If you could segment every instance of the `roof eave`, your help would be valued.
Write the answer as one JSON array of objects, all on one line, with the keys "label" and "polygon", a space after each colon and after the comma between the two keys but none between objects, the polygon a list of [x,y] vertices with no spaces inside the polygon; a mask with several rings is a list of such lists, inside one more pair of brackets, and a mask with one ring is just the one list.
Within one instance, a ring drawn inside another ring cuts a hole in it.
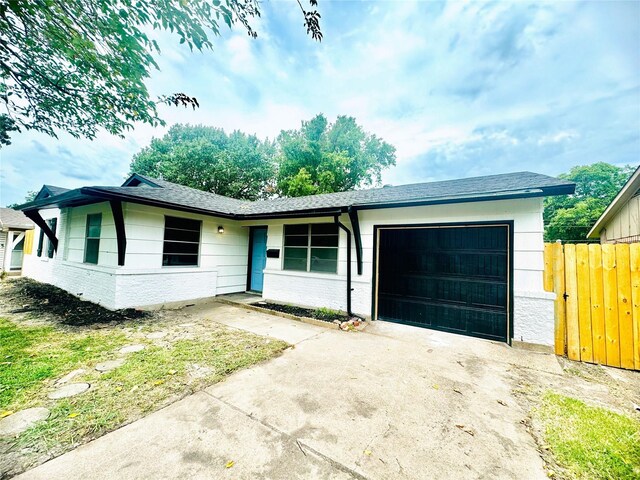
[{"label": "roof eave", "polygon": [[177,204],[160,200],[145,198],[118,192],[105,191],[98,187],[83,187],[58,195],[22,204],[15,209],[26,211],[50,208],[76,206],[111,200],[118,200],[161,208],[165,208],[180,211],[236,220],[249,220],[295,218],[329,216],[334,216],[345,212],[351,207],[358,209],[379,209],[457,203],[465,203],[509,199],[538,197],[569,194],[573,193],[575,189],[575,184],[564,184],[548,187],[502,192],[491,192],[482,194],[464,195],[426,199],[419,199],[404,201],[359,203],[340,205],[329,207],[258,213],[223,212]]},{"label": "roof eave", "polygon": [[222,212],[195,207],[191,207],[164,201],[138,197],[121,193],[104,191],[94,187],[84,187],[80,190],[84,193],[106,201],[109,200],[119,200],[160,208],[164,208],[191,213],[195,213],[210,216],[232,219],[238,219],[236,214],[228,212]]},{"label": "roof eave", "polygon": [[459,203],[467,203],[511,199],[540,197],[570,194],[574,192],[575,188],[574,184],[532,189],[520,190],[508,192],[498,192],[460,196],[442,197],[430,199],[420,199],[397,202],[382,202],[357,204],[351,205],[360,210],[407,207]]},{"label": "roof eave", "polygon": [[77,206],[85,204],[94,203],[94,200],[88,196],[82,193],[82,189],[75,189],[58,195],[47,197],[22,204],[15,207],[16,210],[26,211],[56,208],[71,206]]}]

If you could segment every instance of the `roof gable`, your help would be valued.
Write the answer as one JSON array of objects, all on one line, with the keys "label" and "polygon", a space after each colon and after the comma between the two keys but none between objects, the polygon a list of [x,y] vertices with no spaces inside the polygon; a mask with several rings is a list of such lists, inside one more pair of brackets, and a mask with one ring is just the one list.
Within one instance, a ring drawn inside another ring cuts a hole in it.
[{"label": "roof gable", "polygon": [[62,194],[69,191],[69,189],[64,188],[51,185],[47,185],[45,184],[35,196],[34,200],[38,200],[58,195]]},{"label": "roof gable", "polygon": [[157,179],[151,179],[150,177],[146,177],[142,175],[134,173],[122,184],[122,187],[131,187],[144,186],[157,188],[161,187]]}]

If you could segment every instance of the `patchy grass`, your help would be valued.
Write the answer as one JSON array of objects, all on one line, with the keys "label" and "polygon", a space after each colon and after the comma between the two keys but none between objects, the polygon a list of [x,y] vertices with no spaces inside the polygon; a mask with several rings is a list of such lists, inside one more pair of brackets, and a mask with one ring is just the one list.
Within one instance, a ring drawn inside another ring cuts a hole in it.
[{"label": "patchy grass", "polygon": [[[84,311],[103,319],[98,324],[79,318],[70,323],[68,310],[57,307],[50,295],[43,298],[43,305],[53,305],[50,311],[42,306],[15,314],[7,313],[26,299],[30,305],[36,304],[33,298],[17,297],[14,285],[3,285],[0,294],[1,306],[5,312],[0,319],[0,416],[31,407],[47,407],[51,413],[49,418],[15,437],[0,437],[0,479],[11,476],[137,419],[170,403],[216,382],[235,371],[268,359],[281,353],[288,345],[284,342],[229,328],[211,321],[193,319],[179,311],[146,314],[143,320],[133,320],[119,311],[101,315],[102,307],[82,301]],[[47,395],[56,388],[54,381],[76,369],[85,369],[71,382],[88,382],[92,387],[83,394],[66,399],[50,400]],[[121,357],[126,359],[124,365],[107,373],[95,371],[96,364]],[[145,350],[122,356],[118,353],[122,345],[145,344]],[[39,292],[47,292],[54,297],[60,291],[54,287],[35,286]],[[161,331],[166,334],[163,338],[150,339],[145,335],[151,331]],[[21,283],[23,287],[31,288],[35,282]]]},{"label": "patchy grass", "polygon": [[101,331],[69,333],[50,326],[35,327],[17,325],[6,319],[0,317],[0,410],[20,409],[30,403],[31,399],[42,389],[43,382],[49,379],[59,377],[87,363],[96,362],[108,352],[126,343],[125,335],[117,332]]},{"label": "patchy grass", "polygon": [[534,413],[542,423],[545,444],[565,476],[571,479],[640,479],[640,422],[632,418],[601,408],[589,406],[582,401],[547,391],[544,395],[541,403]]}]

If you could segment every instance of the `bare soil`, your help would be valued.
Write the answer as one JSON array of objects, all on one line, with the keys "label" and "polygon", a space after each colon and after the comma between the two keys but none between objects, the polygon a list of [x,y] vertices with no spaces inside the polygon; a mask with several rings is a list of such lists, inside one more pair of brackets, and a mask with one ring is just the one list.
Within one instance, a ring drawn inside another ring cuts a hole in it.
[{"label": "bare soil", "polygon": [[338,312],[330,311],[323,309],[312,309],[288,305],[278,304],[267,302],[258,302],[251,305],[258,307],[302,317],[312,318],[330,323],[335,320],[344,321],[348,321],[349,317],[345,314]]},{"label": "bare soil", "polygon": [[34,281],[26,278],[20,278],[15,280],[3,281],[2,296],[1,302],[9,306],[9,313],[15,314],[20,313],[29,313],[35,315],[45,315],[56,319],[57,323],[72,326],[87,326],[95,324],[104,324],[151,318],[152,314],[148,312],[134,309],[127,309],[112,311],[91,302],[85,301],[65,291],[51,285]]}]

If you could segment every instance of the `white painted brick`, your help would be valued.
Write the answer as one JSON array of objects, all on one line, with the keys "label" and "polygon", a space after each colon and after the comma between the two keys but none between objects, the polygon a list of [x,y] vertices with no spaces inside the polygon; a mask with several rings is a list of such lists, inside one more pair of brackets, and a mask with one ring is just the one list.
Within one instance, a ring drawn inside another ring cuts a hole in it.
[{"label": "white painted brick", "polygon": [[[267,247],[281,250],[280,258],[267,258],[264,282],[264,296],[269,299],[294,304],[346,310],[346,234],[341,231],[338,255],[338,271],[335,275],[304,272],[286,272],[282,270],[283,223],[333,223],[332,217],[323,218],[233,222],[229,220],[133,204],[124,204],[125,226],[128,244],[125,266],[117,267],[117,247],[112,215],[107,202],[63,211],[47,210],[42,212],[44,217],[59,216],[60,250],[54,259],[35,257],[38,235],[36,229],[33,255],[25,255],[24,275],[52,284],[110,308],[153,305],[194,299],[245,290],[248,253],[249,225],[268,225]],[[553,341],[553,303],[543,291],[542,199],[536,198],[379,210],[368,210],[359,212],[363,244],[363,275],[357,276],[355,243],[352,244],[352,308],[355,313],[367,316],[371,314],[373,263],[373,225],[470,222],[510,220],[514,222],[514,339],[547,344]],[[161,264],[164,226],[164,215],[198,219],[203,222],[200,265],[192,268],[163,268]],[[83,264],[86,214],[103,212],[103,229],[98,266]],[[347,227],[351,226],[347,215],[342,215],[341,220]],[[224,226],[225,234],[218,234],[218,225]]]},{"label": "white painted brick", "polygon": [[537,344],[554,346],[554,304],[555,294],[544,292],[520,292],[514,294],[514,340]]}]

